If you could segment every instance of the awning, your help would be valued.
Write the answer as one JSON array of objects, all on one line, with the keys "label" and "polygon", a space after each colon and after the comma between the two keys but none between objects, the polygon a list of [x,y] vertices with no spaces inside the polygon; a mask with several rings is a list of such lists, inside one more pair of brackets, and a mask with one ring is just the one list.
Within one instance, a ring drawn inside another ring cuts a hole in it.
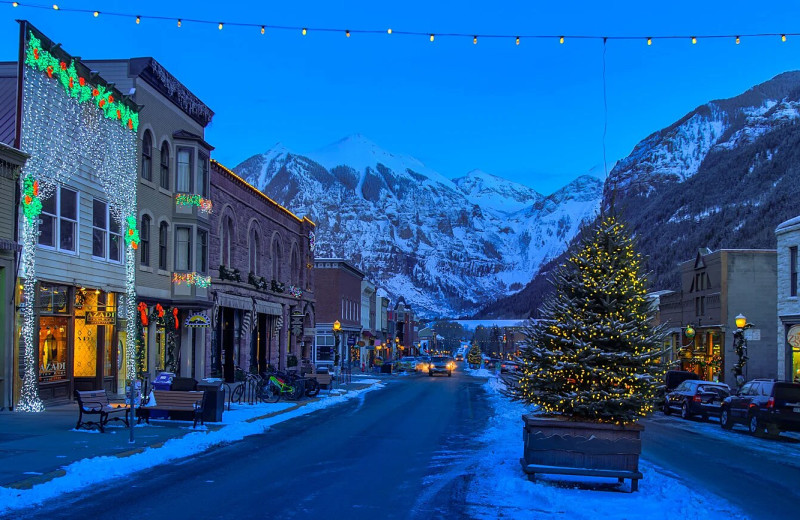
[{"label": "awning", "polygon": [[255,309],[257,313],[261,313],[265,314],[281,316],[283,314],[283,310],[281,305],[277,303],[273,302],[269,302],[257,299],[255,301]]},{"label": "awning", "polygon": [[253,306],[253,302],[251,298],[222,293],[217,293],[217,302],[219,306],[245,310],[252,310]]}]

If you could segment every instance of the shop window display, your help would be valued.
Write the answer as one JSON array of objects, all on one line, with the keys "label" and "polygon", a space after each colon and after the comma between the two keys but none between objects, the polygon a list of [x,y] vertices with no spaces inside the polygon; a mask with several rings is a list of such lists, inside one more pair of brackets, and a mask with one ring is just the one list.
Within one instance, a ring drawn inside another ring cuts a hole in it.
[{"label": "shop window display", "polygon": [[69,320],[65,317],[48,316],[40,318],[39,345],[39,383],[47,383],[66,380],[67,338]]}]

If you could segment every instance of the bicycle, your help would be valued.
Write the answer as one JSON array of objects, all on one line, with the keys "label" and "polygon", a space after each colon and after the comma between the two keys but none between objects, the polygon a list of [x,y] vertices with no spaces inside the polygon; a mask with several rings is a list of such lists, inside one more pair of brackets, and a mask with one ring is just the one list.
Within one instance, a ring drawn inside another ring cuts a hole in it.
[{"label": "bicycle", "polygon": [[296,400],[300,398],[303,392],[302,386],[297,384],[297,377],[283,372],[276,371],[266,374],[266,380],[267,382],[265,386],[271,394],[271,397],[275,400],[270,402],[277,402],[280,398],[284,396],[289,399]]}]

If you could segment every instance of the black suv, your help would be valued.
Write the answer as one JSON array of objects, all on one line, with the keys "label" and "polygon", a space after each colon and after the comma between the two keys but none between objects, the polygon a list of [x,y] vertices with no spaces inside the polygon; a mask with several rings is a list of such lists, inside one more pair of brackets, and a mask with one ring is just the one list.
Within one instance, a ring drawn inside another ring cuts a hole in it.
[{"label": "black suv", "polygon": [[731,429],[735,423],[745,424],[752,434],[761,435],[765,432],[771,436],[776,436],[782,431],[800,431],[800,383],[782,382],[770,379],[755,379],[746,383],[737,394],[727,398],[723,403],[720,415],[720,422],[723,429]]},{"label": "black suv", "polygon": [[672,391],[667,394],[664,402],[663,411],[665,415],[670,415],[673,411],[677,411],[683,419],[688,419],[696,415],[700,415],[705,419],[710,415],[720,415],[722,402],[730,395],[730,388],[725,383],[697,380],[684,380]]}]

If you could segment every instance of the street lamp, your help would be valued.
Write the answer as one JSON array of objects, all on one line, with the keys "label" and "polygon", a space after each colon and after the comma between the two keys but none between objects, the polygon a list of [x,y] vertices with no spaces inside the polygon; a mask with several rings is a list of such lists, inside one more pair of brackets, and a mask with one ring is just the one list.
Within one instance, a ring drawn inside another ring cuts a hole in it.
[{"label": "street lamp", "polygon": [[733,347],[739,359],[732,369],[736,378],[737,385],[740,389],[745,381],[743,374],[743,370],[746,364],[748,358],[747,353],[747,341],[745,337],[745,330],[753,327],[753,323],[747,323],[746,317],[741,313],[734,319],[737,327],[733,334],[734,338]]},{"label": "street lamp", "polygon": [[335,355],[334,362],[335,374],[338,379],[339,371],[339,367],[341,356],[340,357],[341,343],[341,324],[337,319],[333,324],[333,332],[335,339]]}]

